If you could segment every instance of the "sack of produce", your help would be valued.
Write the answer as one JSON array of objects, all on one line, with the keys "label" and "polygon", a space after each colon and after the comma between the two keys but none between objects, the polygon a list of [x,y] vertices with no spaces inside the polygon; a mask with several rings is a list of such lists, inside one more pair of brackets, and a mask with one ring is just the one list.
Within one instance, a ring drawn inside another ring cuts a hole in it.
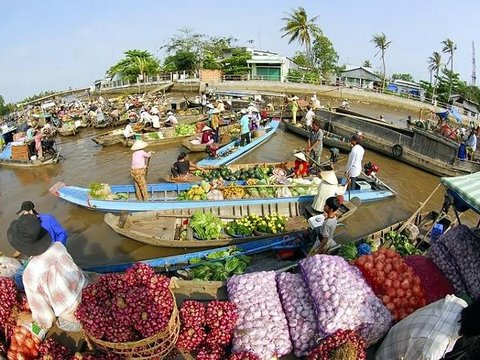
[{"label": "sack of produce", "polygon": [[460,225],[451,229],[440,237],[429,249],[428,256],[442,271],[453,286],[457,295],[461,295],[467,293],[475,298],[480,297],[480,278],[477,271],[480,267],[480,242],[478,237],[465,225]]},{"label": "sack of produce", "polygon": [[359,334],[369,343],[373,343],[384,335],[388,330],[393,320],[389,311],[376,296],[363,278],[358,270],[351,266],[342,258],[338,256],[322,255],[316,255],[300,261],[300,268],[311,294],[315,308],[319,332],[322,337],[328,336],[341,329],[346,330],[360,329]]},{"label": "sack of produce", "polygon": [[13,258],[5,256],[0,256],[0,277],[13,277],[22,266],[20,262],[17,260]]},{"label": "sack of produce", "polygon": [[289,354],[292,350],[287,321],[278,294],[274,271],[258,272],[234,276],[227,282],[228,298],[237,306],[238,320],[234,331],[232,353],[245,351],[253,353],[263,360],[269,360],[273,357]]},{"label": "sack of produce", "polygon": [[420,279],[426,296],[427,304],[434,302],[443,298],[447,295],[454,293],[454,289],[440,269],[428,258],[423,256],[413,255],[404,258],[407,265],[411,267],[416,275],[418,275]]},{"label": "sack of produce", "polygon": [[366,360],[365,340],[354,331],[350,330],[338,330],[333,334],[326,338],[312,351],[308,355],[307,360],[322,360],[326,359],[333,360]]},{"label": "sack of produce", "polygon": [[419,277],[415,275],[412,268],[408,266],[400,255],[393,250],[383,248],[368,255],[362,256],[355,261],[355,265],[359,268],[365,278],[377,296],[381,299],[383,303],[392,313],[395,320],[399,321],[415,311],[417,309],[426,305],[425,294]]},{"label": "sack of produce", "polygon": [[313,349],[319,336],[317,328],[315,312],[313,302],[303,277],[299,274],[288,273],[284,272],[277,275],[277,287],[285,314],[287,318],[290,332],[290,336],[294,347],[294,352],[295,356],[300,357],[306,355],[309,351]]}]

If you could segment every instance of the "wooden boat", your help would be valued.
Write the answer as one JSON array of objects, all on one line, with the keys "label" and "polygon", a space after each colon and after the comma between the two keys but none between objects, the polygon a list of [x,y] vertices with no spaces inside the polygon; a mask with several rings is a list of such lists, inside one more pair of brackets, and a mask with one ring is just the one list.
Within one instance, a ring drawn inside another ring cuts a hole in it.
[{"label": "wooden boat", "polygon": [[[182,141],[182,145],[186,148],[191,152],[202,152],[206,150],[207,144],[195,144],[191,141],[202,139],[200,134],[196,134],[187,138]],[[222,135],[227,133],[233,129],[239,129],[239,126],[236,122],[235,124],[231,124],[223,126],[220,126],[219,131],[220,139]],[[222,141],[218,144],[215,144],[219,147],[222,147],[232,141],[231,136],[226,140]],[[239,135],[233,138],[236,139],[240,136]],[[239,133],[241,131],[238,131],[238,135]]]},{"label": "wooden boat", "polygon": [[[333,147],[337,148],[342,151],[347,152],[351,150],[350,142],[348,137],[340,136],[330,132],[323,130],[324,132],[323,144],[325,146],[333,148]],[[302,137],[307,138],[309,137],[309,131],[302,126],[295,125],[284,119],[284,124],[287,129],[292,132]]]},{"label": "wooden boat", "polygon": [[[163,127],[153,131],[136,134],[142,140],[152,145],[160,145],[176,143],[182,141],[189,136],[182,136],[180,137],[174,136],[174,127]],[[99,145],[106,146],[111,146],[117,144],[122,144],[125,146],[132,146],[134,139],[127,140],[123,135],[123,129],[115,129],[117,130],[112,130],[95,137],[91,140]],[[192,124],[206,120],[206,116],[202,115],[189,115],[179,121],[180,124]],[[163,138],[160,138],[158,132],[162,133]]]},{"label": "wooden boat", "polygon": [[335,107],[337,108],[331,109],[337,113],[351,115],[377,121],[381,122],[385,122],[385,120],[382,121],[380,118],[378,118],[368,115],[364,114],[340,107]]},{"label": "wooden boat", "polygon": [[116,127],[125,125],[129,119],[127,118],[129,117],[124,117],[118,120],[119,121],[114,122],[110,120],[105,121],[101,123],[96,123],[92,126],[97,129],[101,129],[109,127]]},{"label": "wooden boat", "polygon": [[75,126],[71,127],[67,127],[63,126],[61,127],[56,129],[59,135],[64,136],[73,136],[77,134],[78,133],[78,129]]},{"label": "wooden boat", "polygon": [[362,131],[364,139],[362,145],[368,149],[385,154],[393,158],[407,163],[439,176],[455,176],[464,175],[480,171],[480,163],[469,161],[461,161],[457,158],[458,150],[458,146],[444,139],[440,136],[416,128],[410,129],[402,129],[388,124],[372,121],[366,121],[365,119],[352,116],[332,113],[327,116],[331,117],[330,122],[333,128],[333,132],[341,136],[347,137],[358,131]]},{"label": "wooden boat", "polygon": [[37,167],[47,165],[55,164],[59,161],[60,155],[60,151],[59,153],[58,149],[54,156],[48,155],[47,154],[43,160],[35,159],[37,160],[15,160],[11,159],[11,143],[8,143],[0,152],[0,166],[25,168],[26,167]]},{"label": "wooden boat", "polygon": [[[240,206],[262,204],[272,205],[280,203],[303,202],[311,204],[315,195],[301,195],[278,198],[245,198],[233,200],[177,200],[180,193],[188,190],[195,184],[191,183],[168,183],[148,184],[147,189],[151,198],[147,201],[138,201],[135,197],[135,189],[133,185],[110,185],[112,199],[97,199],[89,197],[89,189],[75,186],[69,186],[62,183],[55,184],[50,190],[52,194],[74,204],[91,209],[109,212],[134,211],[145,211],[172,210],[186,208],[196,208],[226,206]],[[363,189],[355,189],[344,194],[345,199],[350,201],[357,197],[363,202],[373,201],[395,196],[396,194],[393,190],[377,178],[363,177],[356,182],[363,181],[365,185]]]},{"label": "wooden boat", "polygon": [[217,157],[213,158],[209,157],[202,160],[197,163],[198,166],[216,166],[227,165],[237,160],[248,153],[253,150],[260,145],[273,136],[279,126],[280,120],[272,120],[266,130],[264,134],[254,139],[247,145],[238,147],[237,144],[238,141],[233,141],[219,149],[217,152]]},{"label": "wooden boat", "polygon": [[[106,214],[104,220],[115,232],[143,243],[155,246],[187,248],[214,247],[239,244],[263,238],[276,236],[282,234],[274,234],[254,235],[247,237],[235,237],[225,234],[222,238],[213,240],[200,240],[195,238],[191,230],[187,225],[193,212],[198,211],[215,214],[225,222],[232,221],[246,215],[254,214],[262,216],[276,213],[288,217],[287,227],[283,234],[304,230],[308,227],[305,217],[308,213],[303,205],[297,202],[281,203],[266,206],[262,204],[241,206],[221,206],[213,208],[191,209],[180,209],[176,211],[152,212],[146,212],[115,215],[110,213]],[[350,202],[345,202],[338,211],[338,218],[340,222],[352,215],[358,207]]]}]

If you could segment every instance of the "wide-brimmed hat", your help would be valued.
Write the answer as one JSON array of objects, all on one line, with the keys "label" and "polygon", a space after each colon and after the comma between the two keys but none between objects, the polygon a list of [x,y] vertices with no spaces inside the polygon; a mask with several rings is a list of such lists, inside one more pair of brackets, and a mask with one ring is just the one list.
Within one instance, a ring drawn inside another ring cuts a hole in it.
[{"label": "wide-brimmed hat", "polygon": [[253,107],[251,110],[252,112],[256,112],[259,113],[259,111],[257,107]]},{"label": "wide-brimmed hat", "polygon": [[207,108],[214,109],[214,105],[209,103],[209,104],[206,105]]},{"label": "wide-brimmed hat", "polygon": [[173,115],[173,112],[169,111],[165,114],[168,115]]},{"label": "wide-brimmed hat", "polygon": [[290,99],[293,100],[299,100],[299,97],[295,96],[294,96]]},{"label": "wide-brimmed hat", "polygon": [[212,128],[207,125],[205,125],[202,129],[201,131],[204,132],[202,131],[212,130]]},{"label": "wide-brimmed hat", "polygon": [[52,243],[52,239],[47,231],[41,227],[40,219],[36,215],[30,214],[21,215],[17,220],[12,221],[7,231],[7,237],[11,246],[21,253],[30,256],[36,256],[42,254],[49,248]]},{"label": "wide-brimmed hat", "polygon": [[240,110],[241,114],[247,114],[248,111],[246,109],[242,109]]},{"label": "wide-brimmed hat", "polygon": [[215,109],[211,112],[214,114],[216,114],[220,113],[220,110],[219,109]]},{"label": "wide-brimmed hat", "polygon": [[304,153],[300,152],[296,153],[295,152],[293,156],[303,161],[307,161]]},{"label": "wide-brimmed hat", "polygon": [[332,170],[328,171],[324,171],[320,172],[320,177],[326,182],[332,185],[338,185],[338,180],[336,175],[334,171]]},{"label": "wide-brimmed hat", "polygon": [[135,141],[131,148],[132,151],[140,150],[148,146],[148,143],[141,140],[135,140]]},{"label": "wide-brimmed hat", "polygon": [[251,102],[247,105],[250,106],[254,106],[256,105],[252,102]]},{"label": "wide-brimmed hat", "polygon": [[18,215],[23,212],[26,211],[31,211],[35,212],[35,206],[33,202],[31,201],[24,201],[21,205],[21,206],[20,210],[16,213]]}]

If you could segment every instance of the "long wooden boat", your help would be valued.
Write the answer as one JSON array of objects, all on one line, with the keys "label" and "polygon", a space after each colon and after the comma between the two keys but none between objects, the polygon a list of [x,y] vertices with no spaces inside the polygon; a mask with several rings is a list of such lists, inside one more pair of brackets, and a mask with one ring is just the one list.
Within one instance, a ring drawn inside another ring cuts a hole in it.
[{"label": "long wooden boat", "polygon": [[[180,137],[174,136],[174,127],[163,127],[153,131],[136,134],[144,141],[152,145],[159,145],[170,144],[180,142],[190,136],[184,136]],[[132,146],[134,139],[127,140],[123,135],[123,130],[119,129],[115,130],[112,130],[95,137],[91,140],[99,145],[106,146],[111,146],[117,144],[121,144],[125,146]],[[179,120],[179,124],[193,124],[199,122],[204,121],[208,118],[203,115],[188,115]],[[159,138],[158,132],[162,133],[163,138]]]},{"label": "long wooden boat", "polygon": [[[182,141],[182,145],[186,148],[191,152],[202,152],[206,150],[207,144],[197,144],[201,138],[201,135],[197,134],[187,138]],[[223,126],[220,126],[219,131],[220,138],[224,134],[228,133],[231,129],[239,129],[239,125],[236,123],[227,125]],[[221,142],[216,146],[221,147],[227,144],[233,140],[229,139],[226,141]],[[238,138],[237,135],[234,139]],[[196,143],[192,143],[193,140]]]},{"label": "long wooden boat", "polygon": [[[331,148],[335,147],[342,151],[347,152],[351,150],[350,142],[348,137],[340,136],[328,131],[323,130],[324,134],[323,142],[324,146],[331,147]],[[310,136],[308,130],[298,123],[300,125],[295,125],[284,119],[284,124],[287,129],[292,132],[302,137],[307,138]]]},{"label": "long wooden boat", "polygon": [[[222,221],[227,222],[252,214],[262,216],[274,214],[281,214],[288,218],[284,235],[289,233],[303,230],[308,227],[306,220],[307,211],[303,205],[297,202],[281,203],[270,205],[222,206],[214,208],[190,209],[181,209],[176,211],[127,213],[117,215],[110,213],[105,214],[104,220],[115,232],[143,243],[150,245],[164,247],[192,248],[207,247],[215,247],[238,244],[268,237],[278,236],[282,234],[272,234],[254,235],[246,237],[236,237],[225,234],[220,239],[208,240],[202,240],[196,239],[188,225],[191,215],[195,211],[200,211],[217,215]],[[338,220],[343,221],[356,211],[357,206],[350,202],[345,202],[338,211]]]},{"label": "long wooden boat", "polygon": [[[190,189],[195,183],[172,183],[147,184],[147,188],[151,198],[147,201],[138,201],[135,197],[135,189],[133,185],[111,185],[112,200],[97,199],[89,197],[89,189],[85,188],[58,183],[51,187],[50,193],[72,203],[89,209],[110,212],[131,211],[129,212],[142,211],[172,210],[186,208],[196,208],[226,206],[239,206],[265,204],[272,206],[272,204],[298,202],[311,204],[315,195],[300,195],[278,198],[245,198],[233,200],[177,200],[180,193]],[[363,202],[373,201],[393,197],[396,193],[378,178],[363,177],[357,181],[365,181],[365,188],[352,190],[344,194],[345,200],[350,201],[357,197]]]},{"label": "long wooden boat", "polygon": [[109,127],[117,127],[125,125],[129,119],[127,118],[129,117],[122,117],[124,118],[120,118],[118,121],[114,122],[110,120],[105,121],[101,123],[96,123],[92,126],[97,129],[101,129]]},{"label": "long wooden boat", "polygon": [[64,136],[73,136],[77,134],[78,133],[78,129],[75,126],[71,127],[67,127],[63,126],[61,127],[56,129],[59,135]]},{"label": "long wooden boat", "polygon": [[29,167],[36,167],[55,164],[59,161],[60,157],[60,153],[58,150],[54,156],[47,156],[42,160],[37,159],[35,160],[15,160],[11,159],[11,143],[8,143],[0,153],[0,166],[24,168]]},{"label": "long wooden boat", "polygon": [[248,144],[244,146],[238,146],[237,143],[239,141],[233,141],[219,149],[217,152],[217,157],[213,158],[209,157],[202,160],[197,163],[198,166],[216,166],[227,165],[239,159],[263,143],[274,135],[279,126],[280,120],[272,120],[266,130],[264,134],[257,138],[255,138]]},{"label": "long wooden boat", "polygon": [[327,116],[331,117],[330,121],[333,128],[333,132],[341,136],[350,136],[357,131],[362,131],[364,139],[362,145],[368,149],[385,154],[393,158],[407,163],[439,176],[455,176],[464,175],[480,171],[480,163],[469,161],[460,161],[457,156],[458,152],[458,146],[448,141],[439,136],[416,128],[401,130],[391,125],[365,120],[354,116],[331,113]]}]

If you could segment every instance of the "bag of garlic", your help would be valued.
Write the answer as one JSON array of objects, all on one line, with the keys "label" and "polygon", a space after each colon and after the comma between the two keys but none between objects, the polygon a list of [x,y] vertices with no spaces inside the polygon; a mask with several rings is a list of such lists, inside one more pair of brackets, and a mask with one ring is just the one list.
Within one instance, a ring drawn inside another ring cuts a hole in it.
[{"label": "bag of garlic", "polygon": [[278,294],[274,271],[258,272],[234,276],[227,281],[228,298],[237,306],[238,320],[234,331],[232,353],[245,351],[252,352],[263,360],[270,360],[274,356],[278,357],[289,354],[292,350],[287,321]]},{"label": "bag of garlic", "polygon": [[314,305],[305,282],[302,275],[284,272],[277,275],[277,286],[283,308],[287,318],[290,332],[290,336],[294,347],[294,353],[296,357],[301,357],[305,355],[316,346],[316,342],[319,337],[315,314]]},{"label": "bag of garlic", "polygon": [[310,292],[314,303],[317,320],[317,324],[321,337],[325,337],[340,329],[347,330],[356,330],[370,344],[376,341],[385,335],[391,326],[393,319],[389,311],[376,296],[358,270],[350,266],[342,257],[327,255],[316,255],[300,261],[300,268]]}]

